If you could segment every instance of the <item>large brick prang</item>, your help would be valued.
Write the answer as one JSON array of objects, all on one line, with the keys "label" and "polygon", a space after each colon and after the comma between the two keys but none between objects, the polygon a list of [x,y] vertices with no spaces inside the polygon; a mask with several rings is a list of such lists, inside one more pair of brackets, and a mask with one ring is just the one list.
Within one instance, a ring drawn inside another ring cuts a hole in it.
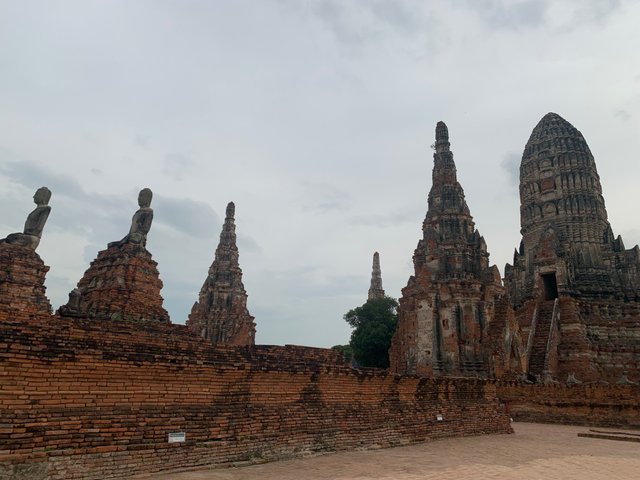
[{"label": "large brick prang", "polygon": [[509,317],[495,315],[496,305],[505,294],[497,267],[489,265],[489,255],[485,241],[476,228],[465,199],[464,191],[457,179],[456,167],[450,147],[448,129],[444,122],[437,122],[433,161],[432,185],[428,198],[428,208],[422,229],[423,235],[415,249],[413,260],[415,272],[403,289],[398,311],[398,324],[389,353],[392,372],[434,376],[446,375],[487,377],[522,372],[524,351],[521,346],[517,323],[509,321]]},{"label": "large brick prang", "polygon": [[514,263],[506,267],[505,275],[514,305],[518,308],[527,300],[567,295],[584,298],[602,298],[629,301],[640,301],[640,261],[638,246],[627,251],[620,236],[615,237],[608,220],[601,185],[594,158],[582,133],[558,114],[548,113],[536,125],[524,149],[520,170],[520,204],[522,241],[514,256]]},{"label": "large brick prang", "polygon": [[551,377],[563,382],[570,377],[584,381],[603,381],[614,383],[625,379],[640,380],[640,248],[626,249],[620,236],[615,236],[608,220],[600,181],[594,157],[582,133],[558,114],[548,112],[533,130],[524,149],[520,170],[520,206],[522,239],[513,259],[513,264],[505,266],[505,283],[528,345],[528,373],[530,378],[542,381]]}]

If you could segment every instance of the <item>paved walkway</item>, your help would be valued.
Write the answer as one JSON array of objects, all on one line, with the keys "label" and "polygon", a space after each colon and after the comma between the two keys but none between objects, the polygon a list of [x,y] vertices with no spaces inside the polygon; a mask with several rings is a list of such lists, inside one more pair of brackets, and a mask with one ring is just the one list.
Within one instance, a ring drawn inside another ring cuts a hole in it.
[{"label": "paved walkway", "polygon": [[446,439],[405,447],[368,451],[342,452],[314,457],[243,467],[146,476],[141,478],[157,480],[328,480],[419,480],[427,479],[450,480],[482,479],[503,480],[553,480],[640,479],[640,443],[576,437],[578,432],[588,432],[588,428],[567,426],[514,423],[515,434]]}]

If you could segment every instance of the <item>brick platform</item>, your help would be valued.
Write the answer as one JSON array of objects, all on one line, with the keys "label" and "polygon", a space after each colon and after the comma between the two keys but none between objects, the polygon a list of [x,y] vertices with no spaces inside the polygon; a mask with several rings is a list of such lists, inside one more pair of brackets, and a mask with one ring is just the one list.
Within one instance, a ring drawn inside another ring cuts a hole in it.
[{"label": "brick platform", "polygon": [[512,382],[503,382],[498,384],[498,397],[505,403],[510,415],[518,421],[598,426],[615,427],[631,427],[640,428],[640,387],[633,385],[607,385],[601,384],[561,385],[529,385]]}]

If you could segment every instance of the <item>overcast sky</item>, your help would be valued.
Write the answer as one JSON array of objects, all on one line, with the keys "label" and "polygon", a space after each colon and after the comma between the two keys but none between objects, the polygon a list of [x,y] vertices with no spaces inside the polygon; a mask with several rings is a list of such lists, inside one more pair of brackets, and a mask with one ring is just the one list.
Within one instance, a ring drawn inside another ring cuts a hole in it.
[{"label": "overcast sky", "polygon": [[128,232],[139,188],[152,188],[155,219],[146,245],[159,265],[165,303],[174,323],[184,323],[212,260],[227,202],[235,201],[241,263],[250,311],[257,319],[257,343],[326,346],[348,342],[349,330],[342,314],[366,300],[373,251],[380,251],[384,289],[396,298],[412,273],[412,253],[421,234],[431,176],[435,123],[446,121],[460,180],[477,226],[502,273],[519,241],[518,167],[524,145],[537,121],[550,110],[561,115],[583,133],[595,157],[614,234],[622,234],[628,249],[640,241],[638,206],[640,198],[640,1],[615,0],[446,0],[441,1],[257,0],[0,1],[0,237],[22,229],[35,189],[44,185],[52,189],[51,212],[38,252],[50,268],[46,284],[54,309],[61,305],[99,250]]}]

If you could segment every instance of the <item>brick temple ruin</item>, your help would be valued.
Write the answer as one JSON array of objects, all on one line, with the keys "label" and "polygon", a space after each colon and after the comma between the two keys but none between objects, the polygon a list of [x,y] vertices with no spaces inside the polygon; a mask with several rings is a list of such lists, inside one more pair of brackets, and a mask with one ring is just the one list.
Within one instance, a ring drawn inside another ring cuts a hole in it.
[{"label": "brick temple ruin", "polygon": [[153,211],[150,206],[152,195],[151,190],[144,189],[140,192],[138,201],[140,208],[133,216],[130,232],[120,241],[110,242],[105,250],[99,252],[96,259],[92,262],[75,289],[69,295],[69,302],[58,309],[58,315],[62,317],[73,317],[97,320],[122,320],[138,322],[155,321],[169,323],[169,315],[163,307],[163,300],[159,293],[163,285],[155,262],[146,247],[146,236],[150,229],[153,218]]},{"label": "brick temple ruin", "polygon": [[436,375],[475,376],[501,375],[506,372],[523,373],[523,354],[519,330],[512,316],[506,315],[508,300],[496,266],[490,266],[486,243],[476,228],[465,199],[462,187],[458,181],[447,126],[440,121],[437,125],[431,190],[428,197],[428,210],[422,227],[423,237],[419,242],[413,257],[415,272],[402,292],[400,301],[398,326],[390,349],[390,368],[393,372],[432,376]]},{"label": "brick temple ruin", "polygon": [[[222,465],[247,464],[335,450],[397,446],[441,437],[512,432],[509,419],[614,426],[640,426],[640,315],[638,246],[627,251],[608,223],[594,159],[581,133],[558,115],[548,113],[535,128],[525,149],[521,169],[521,217],[523,238],[503,281],[474,222],[457,178],[446,125],[440,121],[436,128],[433,179],[421,238],[413,255],[415,272],[403,290],[399,308],[399,323],[390,352],[390,370],[351,368],[337,351],[310,347],[255,345],[255,322],[248,310],[235,234],[235,204],[229,203],[216,254],[186,326],[172,324],[162,302],[160,272],[145,244],[152,225],[151,190],[141,190],[129,233],[100,252],[54,316],[45,289],[46,266],[36,251],[49,213],[51,192],[43,186],[34,197],[36,208],[28,217],[23,230],[0,241],[0,478],[36,480],[126,478],[134,474]],[[373,258],[370,298],[384,297],[378,253]]]},{"label": "brick temple ruin", "polygon": [[521,229],[522,241],[514,256],[514,264],[505,266],[504,286],[495,267],[489,267],[487,246],[475,227],[457,179],[446,126],[441,121],[436,128],[433,181],[421,238],[414,254],[415,272],[402,292],[399,310],[399,324],[389,353],[393,372],[426,375],[481,376],[503,378],[519,378],[538,383],[561,382],[575,383],[594,382],[634,384],[640,380],[640,251],[638,246],[626,251],[621,237],[615,237],[608,221],[595,161],[581,133],[559,115],[549,112],[535,127],[525,147],[520,168]]},{"label": "brick temple ruin", "polygon": [[520,168],[521,230],[522,240],[514,255],[513,265],[505,266],[505,279],[524,338],[528,339],[529,373],[536,376],[548,375],[563,380],[624,382],[629,379],[640,382],[640,250],[637,246],[627,251],[620,236],[615,237],[609,223],[594,158],[582,134],[572,125],[557,114],[549,113],[543,117],[534,129],[525,147]]},{"label": "brick temple ruin", "polygon": [[209,269],[207,277],[201,289],[198,300],[193,306],[186,325],[204,338],[208,339],[214,343],[221,343],[235,345],[253,345],[255,341],[255,323],[247,308],[247,294],[242,281],[242,271],[239,265],[239,253],[236,242],[235,223],[235,206],[232,202],[227,205],[225,219],[220,237],[220,241],[215,253],[214,261]]}]

